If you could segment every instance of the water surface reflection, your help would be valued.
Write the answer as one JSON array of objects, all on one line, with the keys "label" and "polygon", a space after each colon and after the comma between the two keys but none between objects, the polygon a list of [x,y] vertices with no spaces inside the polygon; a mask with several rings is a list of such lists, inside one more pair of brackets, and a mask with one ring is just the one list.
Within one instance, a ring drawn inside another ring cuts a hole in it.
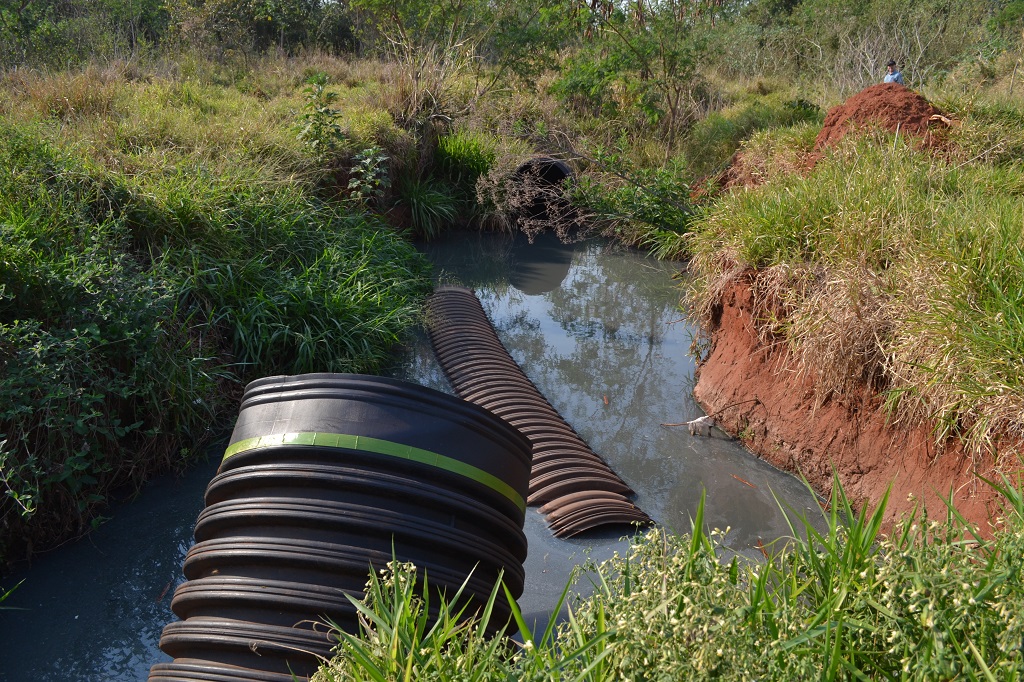
[{"label": "water surface reflection", "polygon": [[[730,547],[757,557],[756,543],[782,536],[787,528],[772,494],[801,510],[815,505],[799,483],[753,457],[720,433],[711,438],[692,438],[684,428],[665,428],[659,424],[682,422],[703,414],[692,398],[693,362],[687,352],[693,330],[678,309],[677,265],[653,261],[634,252],[590,242],[565,247],[545,235],[533,246],[522,237],[462,234],[426,249],[436,264],[439,280],[474,286],[508,350],[555,407],[637,492],[636,502],[662,526],[686,532],[703,489],[707,491],[707,521],[713,528],[731,526]],[[128,681],[145,679],[152,662],[169,659],[156,648],[161,629],[172,617],[169,605],[202,503],[202,494],[220,458],[215,457],[183,479],[165,478],[150,486],[138,500],[115,509],[111,520],[85,539],[40,557],[13,579],[26,581],[4,605],[19,609],[0,611],[0,680],[91,680]],[[525,523],[530,545],[522,609],[529,619],[545,619],[573,567],[589,558],[600,560],[626,548],[619,528],[561,541],[551,536],[541,515],[530,509]],[[400,354],[391,375],[451,392],[423,334]]]},{"label": "water surface reflection", "polygon": [[[789,528],[775,498],[799,511],[811,511],[816,505],[801,483],[750,455],[739,444],[716,431],[710,439],[691,436],[685,428],[661,426],[686,421],[704,414],[692,397],[694,362],[688,352],[695,330],[679,311],[678,264],[654,261],[634,251],[611,247],[597,241],[565,246],[549,241],[533,252],[522,236],[472,235],[430,246],[427,251],[437,266],[440,281],[474,287],[507,350],[548,399],[627,483],[637,491],[636,503],[662,526],[682,532],[688,531],[703,490],[707,495],[705,517],[710,527],[731,528],[727,541],[731,549],[752,557],[761,556],[757,544],[785,535]],[[614,530],[564,541],[552,538],[542,517],[531,509],[526,523],[531,552],[527,562],[527,588],[521,601],[524,611],[541,618],[560,592],[571,569],[586,558],[603,559],[627,547]],[[451,392],[423,337],[407,352],[396,375]]]}]

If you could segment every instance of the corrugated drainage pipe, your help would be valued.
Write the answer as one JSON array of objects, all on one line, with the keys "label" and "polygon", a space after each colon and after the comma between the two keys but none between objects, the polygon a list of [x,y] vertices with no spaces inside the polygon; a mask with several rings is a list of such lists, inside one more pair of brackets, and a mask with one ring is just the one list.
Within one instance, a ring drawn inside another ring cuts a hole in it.
[{"label": "corrugated drainage pipe", "polygon": [[[501,574],[515,597],[522,595],[526,546],[523,523],[530,468],[530,441],[502,420],[476,405],[422,386],[378,377],[337,374],[313,374],[257,380],[247,386],[238,419],[219,471],[206,490],[206,506],[195,527],[195,544],[184,559],[185,582],[175,592],[171,609],[183,620],[166,625],[159,646],[175,660],[152,667],[149,682],[256,680],[263,682],[286,682],[311,675],[334,645],[323,623],[329,620],[350,631],[357,629],[356,612],[345,595],[361,596],[370,571],[382,568],[392,559],[414,563],[437,589],[452,595],[468,577],[469,611],[484,603]],[[499,598],[492,621],[498,627],[510,618],[509,606]]]}]

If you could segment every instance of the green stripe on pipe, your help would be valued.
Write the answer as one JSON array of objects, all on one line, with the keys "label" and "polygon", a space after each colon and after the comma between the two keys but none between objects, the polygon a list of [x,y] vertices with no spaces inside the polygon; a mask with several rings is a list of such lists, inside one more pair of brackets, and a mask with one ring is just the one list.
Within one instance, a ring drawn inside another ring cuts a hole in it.
[{"label": "green stripe on pipe", "polygon": [[525,511],[525,502],[522,496],[503,480],[483,470],[455,459],[426,450],[377,438],[344,434],[309,432],[301,432],[258,436],[233,443],[225,451],[224,460],[238,453],[261,448],[298,445],[357,450],[396,457],[435,467],[461,475],[484,485],[509,498],[521,511]]}]

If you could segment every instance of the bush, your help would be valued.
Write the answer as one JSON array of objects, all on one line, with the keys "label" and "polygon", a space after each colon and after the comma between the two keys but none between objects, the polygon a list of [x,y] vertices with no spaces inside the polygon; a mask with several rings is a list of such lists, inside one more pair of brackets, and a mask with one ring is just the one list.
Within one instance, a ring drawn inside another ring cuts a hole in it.
[{"label": "bush", "polygon": [[652,245],[659,235],[684,233],[692,217],[690,191],[678,166],[670,163],[661,168],[632,168],[618,157],[605,157],[603,172],[595,170],[583,175],[571,187],[572,201],[589,214],[592,221],[602,226],[603,233],[629,245]]}]

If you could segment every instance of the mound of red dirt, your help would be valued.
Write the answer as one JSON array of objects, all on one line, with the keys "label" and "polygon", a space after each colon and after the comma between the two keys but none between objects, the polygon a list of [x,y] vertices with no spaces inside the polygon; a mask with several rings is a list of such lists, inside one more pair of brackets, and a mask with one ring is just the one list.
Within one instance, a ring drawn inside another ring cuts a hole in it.
[{"label": "mound of red dirt", "polygon": [[[932,133],[954,123],[923,97],[909,88],[895,83],[884,83],[868,87],[830,110],[817,137],[813,151],[805,155],[794,171],[811,171],[824,154],[824,149],[836,143],[853,129],[874,125],[890,131],[921,137],[923,146],[933,148],[941,146],[941,135],[936,139]],[[718,194],[738,187],[754,187],[765,182],[761,169],[751,166],[740,149],[731,159],[727,168],[716,175],[709,176],[696,183],[690,198],[695,202],[703,201]]]},{"label": "mound of red dirt", "polygon": [[929,136],[929,126],[947,119],[934,117],[942,117],[942,113],[923,97],[909,88],[895,83],[884,83],[868,87],[829,111],[815,143],[815,152],[839,141],[852,129],[858,126],[877,125],[887,130],[923,136]]}]

